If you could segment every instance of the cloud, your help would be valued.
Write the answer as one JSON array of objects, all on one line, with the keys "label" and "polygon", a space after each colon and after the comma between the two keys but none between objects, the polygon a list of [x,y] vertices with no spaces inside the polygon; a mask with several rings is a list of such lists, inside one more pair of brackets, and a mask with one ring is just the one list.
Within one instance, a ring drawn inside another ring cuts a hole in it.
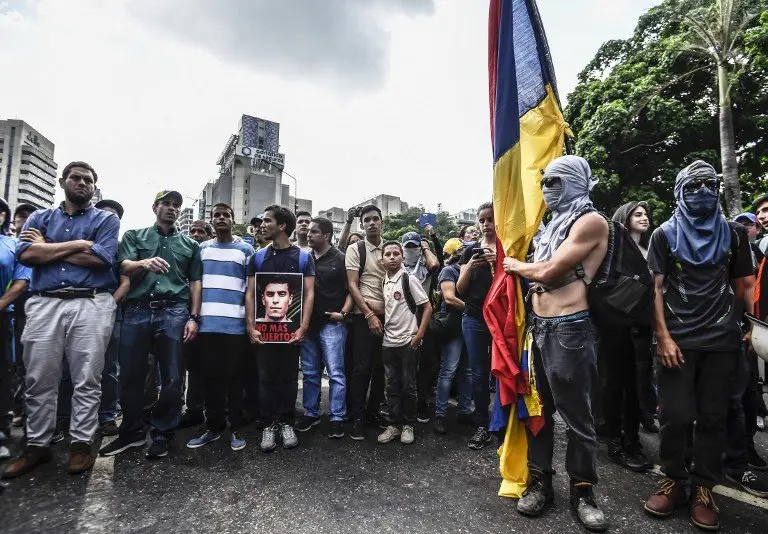
[{"label": "cloud", "polygon": [[385,81],[390,36],[385,24],[392,15],[401,14],[412,16],[431,15],[435,9],[434,0],[221,0],[214,2],[207,0],[128,0],[127,7],[129,12],[143,22],[170,34],[183,42],[205,49],[223,61],[242,64],[258,71],[266,70],[289,78],[307,79],[355,89],[375,87]]}]

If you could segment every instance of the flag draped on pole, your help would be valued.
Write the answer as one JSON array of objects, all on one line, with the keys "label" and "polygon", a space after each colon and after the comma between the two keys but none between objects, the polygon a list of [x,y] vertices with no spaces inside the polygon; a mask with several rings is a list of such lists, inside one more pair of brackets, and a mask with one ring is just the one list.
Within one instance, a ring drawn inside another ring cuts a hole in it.
[{"label": "flag draped on pole", "polygon": [[501,266],[505,255],[524,260],[533,237],[541,222],[545,209],[540,184],[543,169],[555,158],[562,155],[566,134],[571,135],[560,108],[549,50],[535,0],[490,0],[489,29],[489,90],[491,133],[494,163],[494,182],[493,191],[494,213],[499,241],[494,281],[485,303],[484,315],[492,336],[492,371],[498,382],[495,421],[503,419],[506,424],[505,439],[499,451],[501,472],[503,480],[499,495],[518,498],[524,489],[528,473],[525,426],[537,433],[544,423],[533,375],[530,346],[525,337],[525,311],[521,283],[517,278],[505,275]]}]

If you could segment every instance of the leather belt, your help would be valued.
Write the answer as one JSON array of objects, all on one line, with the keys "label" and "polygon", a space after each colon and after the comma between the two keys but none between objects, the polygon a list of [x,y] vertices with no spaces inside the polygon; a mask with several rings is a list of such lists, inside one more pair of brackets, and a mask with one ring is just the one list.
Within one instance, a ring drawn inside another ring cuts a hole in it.
[{"label": "leather belt", "polygon": [[48,291],[41,291],[36,293],[36,295],[44,297],[61,299],[66,300],[82,298],[86,298],[93,299],[98,294],[109,292],[104,289],[91,289],[89,290],[70,290]]},{"label": "leather belt", "polygon": [[177,305],[184,304],[185,301],[168,299],[160,299],[156,300],[127,300],[125,305],[132,306],[136,306],[153,310],[159,310],[169,308]]}]

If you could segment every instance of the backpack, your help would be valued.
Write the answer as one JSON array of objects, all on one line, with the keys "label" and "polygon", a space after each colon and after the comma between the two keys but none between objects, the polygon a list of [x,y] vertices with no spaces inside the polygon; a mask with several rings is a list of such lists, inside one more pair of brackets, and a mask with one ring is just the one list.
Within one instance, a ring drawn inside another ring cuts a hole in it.
[{"label": "backpack", "polygon": [[[536,284],[532,286],[532,291],[539,293],[554,290],[579,280],[587,284],[589,307],[598,326],[649,326],[653,319],[653,297],[654,283],[646,259],[624,225],[607,217],[601,213],[608,223],[609,229],[608,244],[605,256],[593,278],[589,279],[581,262],[574,267],[574,274],[554,284],[547,286]],[[589,209],[580,214],[574,223],[582,216],[596,211]],[[566,237],[570,231],[569,227]]]},{"label": "backpack", "polygon": [[[417,324],[421,325],[423,307],[428,304],[417,305],[410,289],[410,275],[405,272],[401,278],[402,282],[403,295],[409,309],[415,316],[417,320]],[[382,288],[383,286],[384,282],[382,282]]]},{"label": "backpack", "polygon": [[653,319],[653,307],[654,281],[646,259],[623,223],[606,218],[609,226],[609,239],[605,257],[589,286],[588,302],[598,324],[612,326],[651,326]]},{"label": "backpack", "polygon": [[[254,261],[257,272],[261,270],[263,264],[272,248],[271,244],[270,246],[260,249],[254,253],[255,258]],[[310,258],[309,253],[303,250],[299,249],[299,273],[303,273],[308,262]]]}]

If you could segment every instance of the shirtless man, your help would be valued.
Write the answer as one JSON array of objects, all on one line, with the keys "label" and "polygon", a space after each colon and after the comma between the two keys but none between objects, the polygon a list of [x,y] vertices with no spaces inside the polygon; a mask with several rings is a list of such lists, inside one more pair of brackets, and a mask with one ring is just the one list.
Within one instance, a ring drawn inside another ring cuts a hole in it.
[{"label": "shirtless man", "polygon": [[580,520],[588,530],[599,532],[607,529],[607,521],[595,501],[592,488],[598,481],[596,465],[597,440],[590,403],[591,388],[597,385],[595,330],[590,315],[587,299],[587,284],[595,275],[606,253],[609,231],[607,221],[595,211],[589,196],[592,183],[591,170],[585,159],[574,156],[565,156],[555,160],[548,166],[542,179],[544,200],[553,217],[545,229],[534,255],[534,263],[524,263],[513,258],[506,258],[503,263],[505,272],[521,276],[533,282],[532,291],[533,312],[530,318],[534,335],[534,365],[538,388],[544,406],[545,426],[536,436],[528,431],[528,461],[530,473],[526,491],[518,502],[518,513],[532,517],[540,516],[554,501],[552,460],[554,441],[554,411],[558,410],[569,429],[566,459],[566,470],[570,478],[570,502]]}]

